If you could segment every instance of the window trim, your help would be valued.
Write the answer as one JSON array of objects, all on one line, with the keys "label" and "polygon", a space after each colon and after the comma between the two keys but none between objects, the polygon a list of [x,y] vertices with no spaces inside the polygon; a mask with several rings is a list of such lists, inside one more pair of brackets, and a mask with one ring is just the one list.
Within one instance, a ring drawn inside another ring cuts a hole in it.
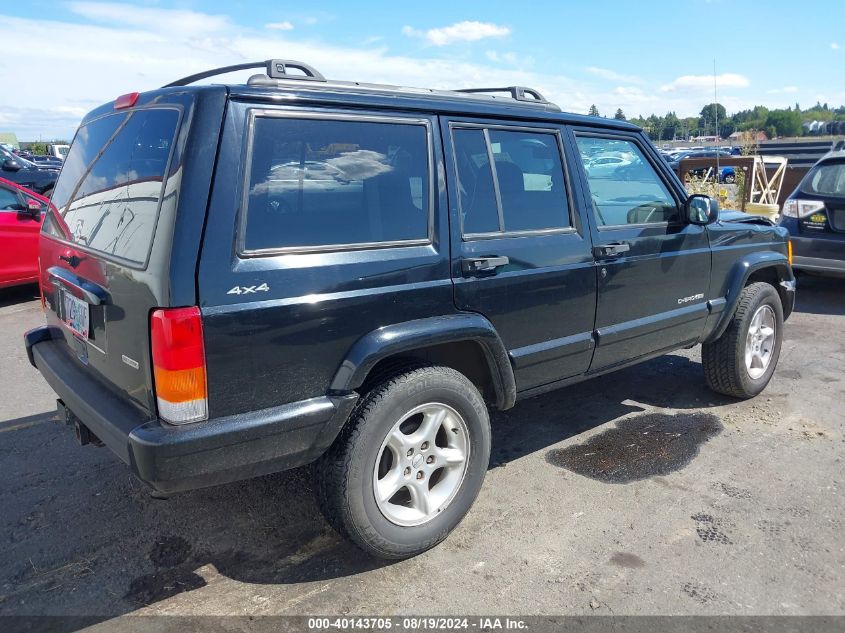
[{"label": "window trim", "polygon": [[[578,146],[578,137],[586,137],[629,142],[636,146],[676,204],[679,219],[683,217],[682,207],[684,203],[677,194],[675,187],[671,186],[666,180],[660,169],[638,137],[626,134],[615,134],[611,132],[602,132],[584,131],[573,129],[573,139],[577,153],[576,160],[579,162],[587,189],[586,194],[591,199],[592,193],[586,168]],[[617,230],[625,228],[683,226],[687,224],[681,220],[671,222],[667,221],[631,224],[627,223],[598,225],[599,218],[595,217],[595,211],[589,206],[588,211],[592,216],[597,231]]]},{"label": "window trim", "polygon": [[[167,183],[172,174],[173,161],[182,130],[184,107],[180,104],[167,103],[146,105],[124,110],[108,112],[81,123],[77,129],[69,146],[71,149],[82,127],[111,116],[131,114],[138,112],[156,110],[177,110],[177,121],[163,177],[150,240],[144,261],[140,262],[99,250],[59,236],[45,233],[43,229],[44,223],[40,235],[59,243],[64,244],[76,250],[130,269],[144,271],[149,267],[151,255],[155,243],[162,207],[166,198],[165,194]],[[89,174],[94,165],[105,152],[108,146],[100,148],[92,161],[87,165],[83,174],[74,186],[74,193]],[[58,209],[50,205],[47,214],[54,213],[64,220],[63,216],[59,214]]]},{"label": "window trim", "polygon": [[[294,254],[343,252],[406,247],[427,246],[433,243],[434,230],[435,190],[434,173],[436,169],[436,163],[434,158],[432,125],[428,118],[367,114],[357,114],[338,112],[323,112],[312,110],[281,110],[261,108],[250,108],[247,114],[247,140],[245,144],[237,225],[236,247],[237,255],[241,258],[252,258]],[[246,230],[248,218],[249,192],[255,132],[255,121],[259,118],[274,119],[278,118],[287,119],[321,120],[416,125],[425,128],[428,180],[428,214],[427,237],[417,239],[303,246],[290,246],[255,249],[246,248]]]},{"label": "window trim", "polygon": [[[464,231],[460,194],[458,192],[457,203],[461,237],[463,242],[480,240],[578,233],[573,217],[574,201],[573,203],[571,180],[565,155],[561,131],[558,127],[541,127],[457,121],[450,120],[448,124],[456,186],[460,179],[453,131],[457,129],[482,129],[490,164],[499,221],[501,230],[492,232],[468,233]],[[488,130],[494,130],[537,133],[553,135],[556,139],[564,180],[569,227],[554,227],[543,229],[513,230],[505,230],[504,214],[496,169]]]}]

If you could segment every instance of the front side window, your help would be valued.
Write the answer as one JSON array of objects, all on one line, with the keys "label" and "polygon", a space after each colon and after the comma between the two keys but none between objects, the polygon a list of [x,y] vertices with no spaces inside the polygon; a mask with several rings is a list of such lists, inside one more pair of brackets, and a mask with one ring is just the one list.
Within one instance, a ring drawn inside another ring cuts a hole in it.
[{"label": "front side window", "polygon": [[12,190],[0,187],[0,210],[18,210],[20,207],[20,200],[16,192]]},{"label": "front side window", "polygon": [[[557,135],[552,132],[470,128],[454,128],[453,134],[458,176],[459,197],[464,235],[518,232],[570,228],[569,210],[562,163]],[[498,202],[495,196],[498,187]]]},{"label": "front side window", "polygon": [[630,224],[646,224],[678,221],[680,217],[678,205],[654,168],[634,142],[622,139],[576,136],[581,156],[593,156],[592,160],[586,161],[584,165],[592,197],[592,206],[598,226],[616,226]]},{"label": "front side window", "polygon": [[243,239],[244,251],[314,248],[332,248],[425,240],[429,238],[430,198],[428,128],[421,122],[385,122],[360,119],[315,119],[257,116],[254,121],[246,200],[246,221]]}]

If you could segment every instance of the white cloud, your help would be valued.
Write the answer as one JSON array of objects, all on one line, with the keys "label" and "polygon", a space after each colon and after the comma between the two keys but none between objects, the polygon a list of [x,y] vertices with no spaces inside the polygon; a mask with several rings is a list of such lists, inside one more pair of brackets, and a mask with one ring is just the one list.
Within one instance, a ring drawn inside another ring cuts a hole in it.
[{"label": "white cloud", "polygon": [[[668,92],[686,90],[712,90],[714,85],[714,76],[710,75],[687,75],[679,77],[670,83],[661,86],[661,91]],[[731,73],[726,73],[716,76],[715,80],[716,84],[719,88],[740,88],[747,87],[750,83],[748,79],[743,75]]]},{"label": "white cloud", "polygon": [[590,74],[601,78],[616,82],[633,83],[641,83],[642,80],[637,76],[633,75],[625,75],[612,70],[593,66],[585,67],[585,71]]},{"label": "white cloud", "polygon": [[838,43],[834,42],[833,41],[830,45],[830,48],[834,50],[838,50],[840,47]]},{"label": "white cloud", "polygon": [[222,31],[231,25],[228,16],[206,14],[188,10],[176,10],[134,6],[127,4],[105,2],[73,1],[67,7],[74,13],[95,22],[121,26],[142,28],[150,30],[170,32],[176,31],[187,37]]},{"label": "white cloud", "polygon": [[436,46],[442,46],[458,42],[471,42],[494,37],[507,37],[511,32],[511,28],[492,23],[473,21],[463,21],[445,27],[431,29],[424,31],[408,26],[403,26],[402,33],[407,36],[425,39],[430,44]]},{"label": "white cloud", "polygon": [[487,50],[485,53],[485,57],[492,62],[499,64],[508,64],[515,67],[529,68],[534,65],[535,61],[533,57],[529,56],[522,56],[512,51],[504,52],[500,52],[493,50]]},{"label": "white cloud", "polygon": [[276,22],[268,23],[264,25],[266,29],[274,30],[289,31],[293,30],[294,28],[293,24],[289,21],[283,21],[281,22]]},{"label": "white cloud", "polygon": [[793,94],[799,92],[799,88],[796,86],[785,86],[785,87],[767,90],[767,94]]},{"label": "white cloud", "polygon": [[[22,41],[38,41],[40,45],[26,50],[10,49],[11,59],[0,65],[0,86],[17,86],[21,89],[0,94],[0,127],[24,140],[70,138],[84,113],[124,93],[154,89],[178,78],[213,67],[266,59],[283,50],[286,57],[308,62],[329,78],[443,89],[497,85],[523,85],[533,87],[566,111],[585,113],[594,102],[602,113],[612,113],[620,106],[628,116],[674,111],[680,116],[694,116],[711,97],[712,77],[707,77],[704,88],[661,91],[654,85],[609,84],[580,77],[577,81],[560,74],[541,74],[531,70],[530,58],[495,51],[475,63],[467,60],[466,54],[402,56],[390,53],[386,47],[343,46],[314,39],[304,40],[287,31],[244,28],[228,18],[175,10],[124,7],[126,12],[105,20],[106,10],[95,25],[46,19],[28,19],[0,14],[0,23]],[[739,98],[728,89],[719,91],[719,100],[731,112],[753,106],[760,96],[746,92]],[[36,79],[61,59],[63,71],[52,74],[49,82]],[[820,102],[845,103],[845,92],[827,94]],[[192,23],[187,36],[176,28],[187,13]],[[232,82],[232,77],[207,79],[206,83]],[[256,71],[245,71],[234,78],[239,82]],[[86,11],[93,3],[76,3]],[[303,19],[291,15],[297,26]],[[799,94],[801,102],[811,100]]]}]

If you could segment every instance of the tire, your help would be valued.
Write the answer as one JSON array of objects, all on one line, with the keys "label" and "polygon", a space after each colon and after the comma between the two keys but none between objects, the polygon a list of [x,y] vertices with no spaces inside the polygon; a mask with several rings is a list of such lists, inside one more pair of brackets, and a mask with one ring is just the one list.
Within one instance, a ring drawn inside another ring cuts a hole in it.
[{"label": "tire", "polygon": [[[736,310],[728,327],[717,340],[702,345],[702,360],[707,386],[716,392],[742,399],[747,399],[758,395],[768,384],[776,368],[781,348],[783,332],[783,308],[778,293],[769,283],[758,282],[746,286],[741,293]],[[756,334],[749,331],[756,319],[760,319],[755,327]],[[770,336],[766,336],[768,327],[775,331]],[[751,353],[751,365],[747,360]]]},{"label": "tire", "polygon": [[332,446],[314,465],[318,503],[328,522],[342,535],[347,537],[367,553],[384,559],[403,559],[422,553],[443,541],[468,512],[482,485],[489,462],[491,437],[488,412],[480,393],[464,375],[450,368],[435,366],[424,366],[403,370],[375,385],[362,399]]},{"label": "tire", "polygon": [[736,178],[734,174],[729,174],[724,177],[724,183],[727,184],[733,184],[736,182]]}]

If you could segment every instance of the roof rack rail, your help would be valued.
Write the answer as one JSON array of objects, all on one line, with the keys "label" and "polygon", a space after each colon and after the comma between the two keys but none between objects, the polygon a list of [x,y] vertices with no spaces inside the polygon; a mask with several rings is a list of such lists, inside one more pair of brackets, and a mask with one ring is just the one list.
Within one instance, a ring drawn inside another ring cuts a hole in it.
[{"label": "roof rack rail", "polygon": [[[264,68],[268,77],[276,79],[288,79],[310,81],[326,82],[325,77],[315,69],[306,63],[294,60],[278,59],[271,59],[266,61],[256,62],[251,62],[216,68],[191,75],[167,84],[163,88],[185,86],[206,78],[241,70],[260,68]],[[286,71],[289,67],[300,70],[304,74],[290,74]]]},{"label": "roof rack rail", "polygon": [[537,102],[547,104],[551,103],[543,97],[541,93],[534,89],[522,86],[508,86],[510,87],[487,88],[471,88],[454,90],[457,92],[470,93],[508,93],[515,100],[525,102]]}]

